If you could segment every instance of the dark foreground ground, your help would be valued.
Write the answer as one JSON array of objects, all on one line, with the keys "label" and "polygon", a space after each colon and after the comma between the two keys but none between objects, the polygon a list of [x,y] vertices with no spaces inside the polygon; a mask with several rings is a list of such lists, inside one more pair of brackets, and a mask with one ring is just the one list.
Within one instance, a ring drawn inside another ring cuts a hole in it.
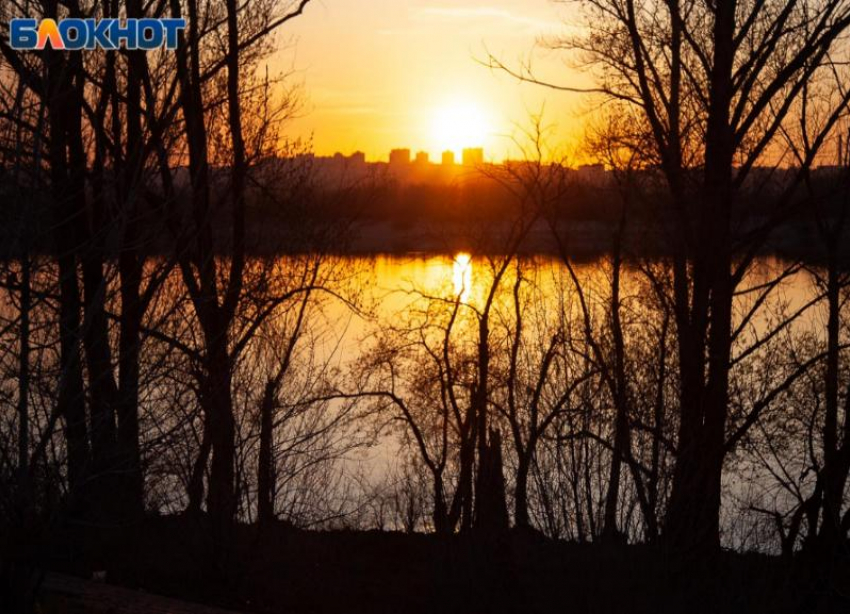
[{"label": "dark foreground ground", "polygon": [[[717,612],[721,613],[850,612],[850,565],[847,558],[828,563],[729,553],[714,556],[680,555],[644,546],[601,546],[556,542],[534,535],[513,533],[498,539],[449,538],[381,532],[303,532],[280,526],[260,531],[253,527],[241,527],[236,550],[225,563],[227,573],[217,572],[206,531],[195,522],[177,518],[152,520],[131,530],[77,529],[52,536],[47,548],[28,549],[27,557],[37,556],[47,568],[84,577],[104,576],[107,583],[245,612],[312,613],[521,613]],[[61,613],[47,591],[41,592],[39,612]],[[21,550],[5,561],[20,560]]]}]

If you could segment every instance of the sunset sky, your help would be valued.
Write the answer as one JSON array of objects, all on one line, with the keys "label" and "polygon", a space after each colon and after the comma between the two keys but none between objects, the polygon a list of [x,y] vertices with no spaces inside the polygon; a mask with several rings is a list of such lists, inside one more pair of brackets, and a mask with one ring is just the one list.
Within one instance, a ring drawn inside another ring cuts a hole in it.
[{"label": "sunset sky", "polygon": [[442,150],[477,145],[485,146],[485,158],[497,161],[514,154],[510,136],[518,134],[517,124],[526,125],[529,112],[539,112],[545,100],[546,121],[562,139],[576,135],[582,102],[578,97],[518,82],[506,74],[494,72],[481,64],[489,51],[511,65],[531,56],[539,73],[573,85],[585,79],[564,66],[563,58],[539,45],[540,38],[566,32],[564,22],[569,20],[569,7],[545,0],[502,0],[453,2],[428,0],[314,0],[282,35],[282,43],[291,40],[291,45],[277,53],[276,63],[296,69],[295,79],[304,83],[305,105],[290,129],[295,136],[313,136],[315,152],[319,155],[364,150],[368,160],[384,160],[390,148],[401,147],[427,151],[437,161]]}]

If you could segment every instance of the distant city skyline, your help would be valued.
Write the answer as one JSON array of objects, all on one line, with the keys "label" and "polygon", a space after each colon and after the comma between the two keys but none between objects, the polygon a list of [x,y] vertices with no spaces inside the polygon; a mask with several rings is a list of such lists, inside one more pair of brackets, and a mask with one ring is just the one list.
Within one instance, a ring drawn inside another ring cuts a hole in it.
[{"label": "distant city skyline", "polygon": [[459,153],[452,149],[443,150],[436,156],[432,156],[428,150],[405,147],[393,147],[384,154],[371,157],[361,150],[347,151],[335,151],[330,154],[310,153],[317,158],[331,159],[340,157],[355,162],[369,163],[406,164],[434,164],[448,166],[454,165],[469,166],[485,163],[500,163],[506,161],[488,159],[485,155],[485,147],[463,147]]},{"label": "distant city skyline", "polygon": [[[489,174],[478,172],[481,167],[524,162],[518,159],[495,161],[485,159],[485,150],[479,146],[462,149],[460,158],[456,157],[453,150],[446,150],[434,160],[425,150],[415,151],[406,147],[397,147],[390,150],[384,158],[379,160],[367,160],[364,152],[358,150],[347,155],[337,151],[332,155],[301,154],[313,160],[312,169],[320,183],[327,182],[331,185],[341,185],[369,177],[391,178],[403,185],[445,185],[463,182],[493,179]],[[578,164],[567,172],[575,172],[575,177],[586,185],[600,187],[611,181],[611,173],[600,163]]]},{"label": "distant city skyline", "polygon": [[539,113],[545,104],[547,124],[555,124],[559,137],[574,138],[582,131],[583,115],[572,95],[553,96],[543,88],[519,84],[515,79],[481,65],[489,52],[514,65],[533,56],[535,68],[542,76],[577,87],[589,82],[588,75],[565,70],[561,60],[534,45],[535,38],[562,35],[574,9],[544,0],[497,0],[483,6],[421,0],[375,0],[367,7],[355,0],[344,0],[310,5],[301,18],[292,24],[293,45],[282,49],[273,64],[284,72],[294,70],[294,80],[303,79],[304,99],[297,118],[286,128],[289,136],[310,139],[316,155],[364,151],[368,161],[385,161],[388,151],[399,144],[428,153],[431,160],[440,160],[442,152],[451,149],[459,161],[463,147],[482,146],[492,162],[519,156],[512,140],[526,124],[530,113]]}]

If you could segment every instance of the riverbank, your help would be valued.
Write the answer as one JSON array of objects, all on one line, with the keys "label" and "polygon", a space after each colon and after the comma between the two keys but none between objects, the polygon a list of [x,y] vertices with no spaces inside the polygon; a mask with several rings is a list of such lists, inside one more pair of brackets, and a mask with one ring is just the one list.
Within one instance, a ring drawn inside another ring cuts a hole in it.
[{"label": "riverbank", "polygon": [[789,560],[764,555],[723,552],[711,557],[681,555],[650,546],[581,544],[549,540],[537,534],[513,532],[495,539],[369,531],[306,532],[281,525],[260,530],[254,526],[239,527],[236,548],[226,562],[227,571],[215,570],[208,533],[198,522],[181,517],[150,519],[143,526],[124,530],[80,528],[53,537],[43,559],[50,569],[85,577],[95,575],[110,584],[238,611],[276,614],[339,613],[544,613],[560,611],[606,613],[721,612],[725,613],[845,612],[849,606],[850,564],[846,558],[817,569],[800,558]]}]

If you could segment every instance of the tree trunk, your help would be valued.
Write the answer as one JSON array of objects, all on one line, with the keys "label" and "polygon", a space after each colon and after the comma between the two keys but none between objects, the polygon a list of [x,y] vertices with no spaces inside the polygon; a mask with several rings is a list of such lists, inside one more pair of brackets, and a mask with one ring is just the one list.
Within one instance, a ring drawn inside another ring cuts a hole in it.
[{"label": "tree trunk", "polygon": [[434,472],[434,506],[432,518],[435,532],[439,535],[445,535],[450,534],[455,527],[450,523],[445,498],[442,475]]},{"label": "tree trunk", "polygon": [[509,527],[509,520],[506,504],[501,445],[501,436],[499,430],[489,429],[489,437],[479,455],[479,468],[475,515],[475,530],[487,534],[496,534],[507,531]]},{"label": "tree trunk", "polygon": [[449,513],[449,525],[452,529],[460,523],[460,532],[468,532],[473,526],[473,468],[475,456],[475,439],[476,431],[474,427],[474,420],[471,405],[467,410],[466,427],[461,429],[461,437],[459,455],[459,472],[458,483]]},{"label": "tree trunk", "polygon": [[24,228],[24,251],[21,260],[20,299],[19,348],[18,357],[18,402],[17,406],[18,422],[18,501],[24,519],[29,516],[32,499],[29,459],[30,442],[29,425],[30,363],[30,313],[32,305],[31,296],[31,264],[29,250],[29,227]]},{"label": "tree trunk", "polygon": [[[680,337],[685,326],[685,336],[680,342],[682,361],[682,399],[679,452],[675,469],[666,529],[668,539],[681,548],[719,549],[719,522],[722,470],[724,458],[732,329],[732,303],[734,289],[731,274],[731,248],[732,168],[735,149],[734,134],[730,126],[730,109],[732,105],[732,75],[735,51],[734,41],[736,2],[718,2],[713,30],[714,58],[710,79],[703,190],[693,272],[693,302],[689,311],[677,296],[677,321]],[[704,354],[707,349],[707,370]]]},{"label": "tree trunk", "polygon": [[622,466],[626,454],[630,454],[630,447],[629,421],[626,388],[625,361],[625,346],[620,315],[620,299],[621,245],[622,229],[625,223],[625,210],[621,223],[621,231],[615,243],[613,259],[612,292],[610,301],[612,334],[614,342],[614,360],[613,379],[610,383],[615,410],[614,431],[612,454],[603,520],[603,539],[616,540],[619,533],[617,525],[617,515],[620,493]]},{"label": "tree trunk", "polygon": [[258,474],[257,478],[258,488],[257,505],[258,521],[261,525],[269,523],[275,519],[274,508],[275,477],[273,455],[273,422],[274,404],[277,391],[274,382],[269,381],[266,385],[260,408],[260,445],[258,463]]},{"label": "tree trunk", "polygon": [[[230,365],[223,338],[207,335],[206,340],[210,354],[207,366],[206,388],[202,393],[206,418],[205,423],[211,441],[212,457],[207,502],[207,506],[213,526],[215,544],[224,552],[229,549],[233,523],[236,511],[235,498],[235,423],[232,408]],[[219,331],[219,335],[225,335],[224,331]]]},{"label": "tree trunk", "polygon": [[67,103],[66,78],[64,64],[60,53],[48,50],[48,80],[51,86],[47,94],[47,104],[50,130],[49,151],[51,180],[54,202],[54,243],[56,247],[59,279],[59,303],[60,373],[57,400],[57,411],[64,419],[68,464],[68,481],[71,492],[76,494],[85,481],[89,468],[89,447],[80,348],[80,301],[75,253],[78,248],[75,221],[80,214],[74,208],[68,178],[67,145],[63,108]]},{"label": "tree trunk", "polygon": [[117,408],[118,427],[117,439],[118,464],[123,486],[121,494],[125,517],[130,521],[139,520],[144,511],[143,479],[141,463],[138,410],[140,363],[140,334],[142,315],[139,293],[141,274],[140,266],[133,255],[122,255],[119,258],[122,309],[120,317],[119,358],[119,386]]},{"label": "tree trunk", "polygon": [[211,441],[209,435],[208,430],[205,426],[198,455],[194,463],[187,487],[188,504],[185,513],[190,516],[196,517],[200,516],[202,504],[204,497],[204,480],[211,450]]},{"label": "tree trunk", "polygon": [[528,478],[530,469],[531,453],[520,454],[515,479],[515,526],[518,528],[531,528],[528,507]]},{"label": "tree trunk", "polygon": [[[144,310],[140,293],[144,262],[144,256],[140,253],[139,208],[138,201],[143,162],[142,110],[141,105],[144,51],[127,51],[127,101],[126,105],[127,149],[125,172],[119,192],[119,200],[122,206],[124,228],[119,263],[121,305],[119,347],[119,377],[117,407],[117,459],[121,480],[122,515],[131,522],[140,519],[144,512],[144,479],[142,474],[138,411],[141,340],[140,335]],[[127,17],[138,18],[143,16],[140,0],[127,0]],[[117,109],[121,103],[115,90],[113,109]],[[119,123],[113,129],[116,142],[121,129]]]},{"label": "tree trunk", "polygon": [[822,497],[822,517],[816,540],[817,546],[825,556],[832,556],[845,538],[847,531],[842,529],[842,507],[845,501],[844,495],[850,466],[850,442],[839,443],[839,382],[841,286],[839,276],[837,247],[834,243],[829,246],[827,278],[828,321],[827,328],[827,366],[825,378],[826,408],[822,437],[824,450],[824,464],[821,471]]},{"label": "tree trunk", "polygon": [[98,514],[102,519],[112,519],[114,515],[114,502],[115,406],[117,391],[112,368],[108,326],[105,310],[107,288],[103,273],[104,259],[103,250],[104,220],[103,203],[98,199],[88,199],[86,187],[87,161],[82,130],[84,101],[82,88],[84,80],[82,57],[77,53],[69,56],[67,68],[74,81],[69,87],[69,95],[63,108],[63,126],[67,136],[69,163],[69,197],[73,199],[74,219],[82,268],[84,311],[82,340],[85,353],[90,405],[92,472],[92,493]]},{"label": "tree trunk", "polygon": [[624,448],[625,444],[625,429],[629,427],[624,423],[625,419],[624,412],[619,406],[616,411],[614,440],[604,510],[602,538],[606,540],[616,540],[619,533],[617,525],[617,515],[620,491],[623,456],[625,452]]}]

